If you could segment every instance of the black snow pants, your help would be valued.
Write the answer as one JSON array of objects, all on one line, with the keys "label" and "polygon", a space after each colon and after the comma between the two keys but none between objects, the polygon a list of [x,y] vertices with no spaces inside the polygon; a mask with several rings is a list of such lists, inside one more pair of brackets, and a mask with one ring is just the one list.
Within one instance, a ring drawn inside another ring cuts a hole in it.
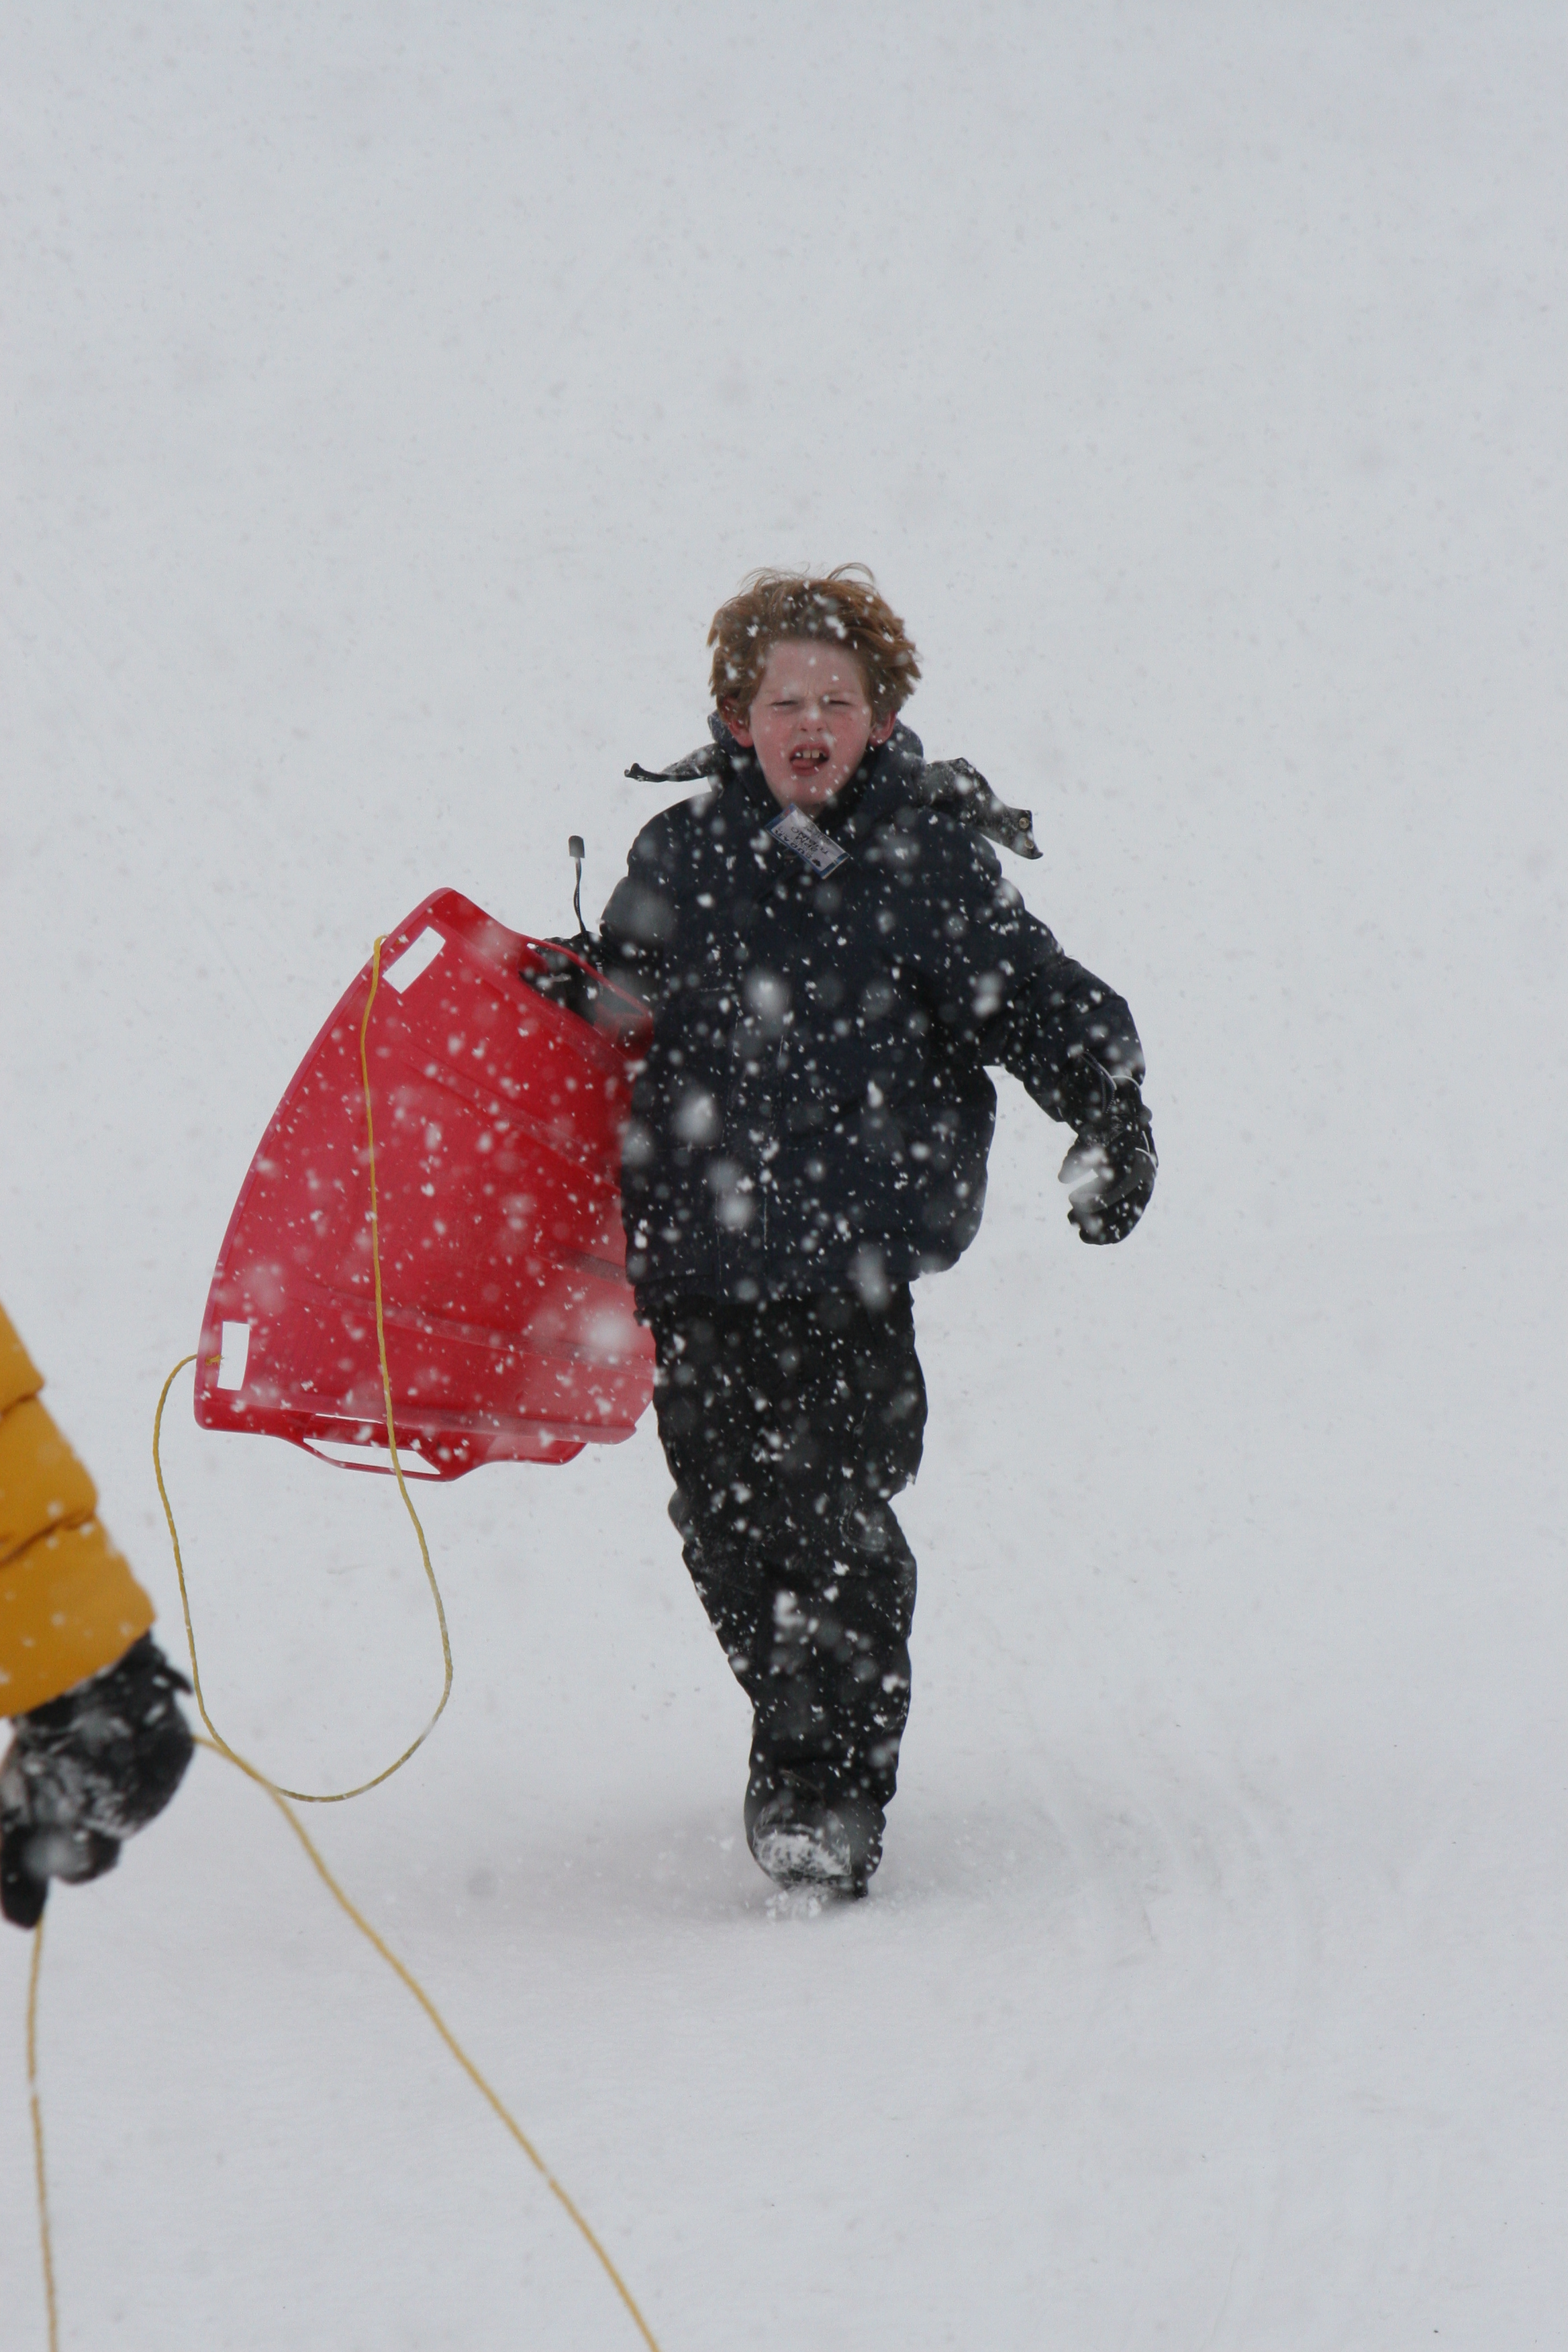
[{"label": "black snow pants", "polygon": [[927,1411],[907,1284],[874,1310],[847,1290],[743,1305],[688,1297],[642,1305],[657,1345],[655,1413],[676,1491],[669,1507],[695,1586],[754,1713],[752,1766],[754,1790],[785,1771],[826,1796],[862,1790],[883,1808],[891,1799],[910,1699],[909,1643],[916,1590],[916,1563],[889,1503],[917,1473]]}]

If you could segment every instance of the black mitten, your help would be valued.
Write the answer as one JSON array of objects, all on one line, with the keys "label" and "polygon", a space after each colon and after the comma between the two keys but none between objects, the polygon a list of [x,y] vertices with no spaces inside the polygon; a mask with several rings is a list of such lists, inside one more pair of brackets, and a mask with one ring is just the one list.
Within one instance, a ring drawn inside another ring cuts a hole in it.
[{"label": "black mitten", "polygon": [[13,1743],[0,1769],[0,1910],[11,1923],[30,1929],[41,1916],[51,1876],[79,1884],[114,1866],[121,1843],[155,1817],[173,1797],[191,1759],[193,1739],[174,1694],[192,1686],[165,1659],[150,1634],[142,1636],[117,1664],[15,1720]]},{"label": "black mitten", "polygon": [[1102,1087],[1099,1104],[1080,1123],[1079,1137],[1063,1161],[1058,1180],[1069,1190],[1068,1216],[1082,1241],[1094,1245],[1119,1243],[1134,1228],[1152,1197],[1158,1163],[1150,1118],[1136,1085],[1125,1082]]}]

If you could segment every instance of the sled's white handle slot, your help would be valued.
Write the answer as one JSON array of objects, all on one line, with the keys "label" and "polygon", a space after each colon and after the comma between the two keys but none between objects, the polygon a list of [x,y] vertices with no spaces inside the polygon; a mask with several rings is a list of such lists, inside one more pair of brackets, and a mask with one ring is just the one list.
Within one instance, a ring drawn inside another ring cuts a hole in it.
[{"label": "sled's white handle slot", "polygon": [[221,1326],[221,1352],[216,1381],[216,1389],[237,1391],[243,1387],[247,1361],[250,1335],[249,1322],[224,1320]]},{"label": "sled's white handle slot", "polygon": [[383,971],[382,977],[387,985],[401,994],[426,971],[441,952],[446,943],[444,935],[428,924],[403,955]]}]

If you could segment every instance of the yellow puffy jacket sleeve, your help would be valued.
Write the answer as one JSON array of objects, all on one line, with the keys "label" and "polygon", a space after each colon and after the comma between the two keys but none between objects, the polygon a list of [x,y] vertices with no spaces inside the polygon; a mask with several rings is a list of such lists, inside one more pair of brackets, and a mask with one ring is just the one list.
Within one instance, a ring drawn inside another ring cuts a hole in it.
[{"label": "yellow puffy jacket sleeve", "polygon": [[116,1662],[153,1624],[155,1610],[95,1515],[97,1497],[92,1480],[38,1401],[43,1381],[0,1306],[0,1715],[22,1715]]}]

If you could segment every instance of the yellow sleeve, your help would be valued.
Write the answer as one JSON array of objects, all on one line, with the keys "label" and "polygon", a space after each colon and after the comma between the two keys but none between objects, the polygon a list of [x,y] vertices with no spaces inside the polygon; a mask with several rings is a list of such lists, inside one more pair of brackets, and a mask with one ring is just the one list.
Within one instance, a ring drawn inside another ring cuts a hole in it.
[{"label": "yellow sleeve", "polygon": [[95,1515],[97,1495],[90,1477],[37,1398],[43,1381],[0,1306],[0,1716],[25,1713],[115,1662],[153,1622],[153,1607]]}]

